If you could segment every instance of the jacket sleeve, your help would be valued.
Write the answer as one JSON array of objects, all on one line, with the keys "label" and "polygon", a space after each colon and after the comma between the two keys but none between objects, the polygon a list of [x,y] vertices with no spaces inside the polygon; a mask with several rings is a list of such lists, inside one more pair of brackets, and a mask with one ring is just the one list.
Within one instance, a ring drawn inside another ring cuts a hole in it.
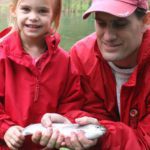
[{"label": "jacket sleeve", "polygon": [[68,70],[67,81],[65,87],[65,91],[64,89],[63,95],[60,101],[58,109],[58,113],[59,113],[67,117],[70,121],[74,122],[75,118],[86,116],[89,116],[94,117],[93,115],[89,113],[84,110],[84,106],[86,102],[81,89],[80,81],[80,77],[76,69],[73,65],[69,64]]},{"label": "jacket sleeve", "polygon": [[5,101],[5,71],[4,62],[2,58],[1,59],[2,53],[1,54],[2,48],[2,47],[0,44],[0,139],[3,139],[3,137],[7,129],[11,126],[15,124],[15,123],[11,121],[10,116],[9,117],[5,111],[5,105],[4,107]]},{"label": "jacket sleeve", "polygon": [[103,120],[99,123],[103,125],[107,128],[107,132],[105,136],[99,140],[100,145],[101,149],[119,150],[131,150],[131,148],[134,150],[149,150],[150,148],[150,116],[149,114],[146,118],[139,122],[137,128],[132,128],[121,122],[115,122],[107,120]]},{"label": "jacket sleeve", "polygon": [[110,114],[105,108],[103,100],[99,99],[96,96],[90,87],[88,82],[88,78],[84,72],[84,67],[83,69],[81,62],[80,64],[80,59],[77,52],[76,51],[76,47],[73,47],[71,51],[71,57],[73,61],[73,62],[79,71],[81,75],[81,85],[84,91],[84,93],[86,97],[86,104],[88,105],[84,105],[84,110],[94,115],[97,119],[101,120],[100,124],[104,125],[107,129],[107,133],[104,137],[100,138],[98,148],[104,150],[104,149],[113,150],[132,150],[130,149],[137,150],[144,150],[142,149],[149,150],[150,148],[150,99],[147,108],[147,114],[143,119],[138,121],[137,127],[131,127],[121,122],[116,121],[118,120],[113,120],[114,117],[110,115]]},{"label": "jacket sleeve", "polygon": [[103,148],[105,149],[107,144],[111,150],[131,150],[131,148],[137,150],[150,150],[150,97],[148,97],[147,101],[146,112],[145,116],[138,122],[136,127],[131,127],[126,125],[126,124],[119,122],[115,122],[111,121],[103,120],[100,121],[100,124],[102,124],[106,127],[108,131],[106,135],[101,140],[100,138],[100,142],[103,150]]},{"label": "jacket sleeve", "polygon": [[91,114],[98,119],[111,120],[112,120],[112,116],[110,116],[110,115],[106,110],[104,106],[104,104],[103,100],[99,98],[99,95],[98,97],[90,86],[90,82],[89,84],[90,79],[89,78],[86,74],[84,69],[83,64],[82,64],[80,59],[81,59],[78,55],[77,51],[75,50],[77,49],[75,45],[74,48],[73,46],[70,52],[71,61],[71,65],[75,67],[78,71],[78,73],[80,76],[80,85],[82,89],[84,94],[84,98],[86,99],[84,105],[83,109],[84,111],[89,113]]}]

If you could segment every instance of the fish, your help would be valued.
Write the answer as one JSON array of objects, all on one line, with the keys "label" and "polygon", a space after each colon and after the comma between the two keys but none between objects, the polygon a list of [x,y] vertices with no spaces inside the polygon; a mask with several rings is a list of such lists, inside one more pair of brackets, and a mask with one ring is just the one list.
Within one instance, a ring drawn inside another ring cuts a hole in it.
[{"label": "fish", "polygon": [[[52,125],[52,129],[54,130],[58,130],[64,137],[68,136],[71,137],[71,133],[73,132],[78,133],[76,132],[80,132],[82,131],[85,135],[86,138],[90,140],[92,140],[98,138],[102,136],[106,133],[106,129],[105,127],[101,125],[89,124],[85,125],[73,124],[67,124],[57,123],[53,123]],[[41,123],[36,123],[38,124],[32,124],[28,126],[23,129],[22,134],[23,135],[25,136],[34,134],[37,131],[46,132],[47,128],[42,125]]]}]

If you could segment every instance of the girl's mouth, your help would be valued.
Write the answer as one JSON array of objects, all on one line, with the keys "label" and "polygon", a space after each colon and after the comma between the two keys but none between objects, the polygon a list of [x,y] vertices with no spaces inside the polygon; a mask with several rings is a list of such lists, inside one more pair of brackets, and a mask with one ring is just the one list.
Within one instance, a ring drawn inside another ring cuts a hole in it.
[{"label": "girl's mouth", "polygon": [[24,25],[29,28],[36,29],[42,27],[40,25],[28,24]]}]

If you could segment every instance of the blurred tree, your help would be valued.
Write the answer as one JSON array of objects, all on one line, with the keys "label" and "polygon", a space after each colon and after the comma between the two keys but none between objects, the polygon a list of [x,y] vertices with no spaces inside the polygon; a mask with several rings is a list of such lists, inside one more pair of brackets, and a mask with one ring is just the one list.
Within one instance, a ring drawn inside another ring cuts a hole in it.
[{"label": "blurred tree", "polygon": [[89,6],[91,4],[91,0],[64,0],[63,3],[63,11],[66,12],[72,12],[76,13],[77,12],[82,12],[86,10]]}]

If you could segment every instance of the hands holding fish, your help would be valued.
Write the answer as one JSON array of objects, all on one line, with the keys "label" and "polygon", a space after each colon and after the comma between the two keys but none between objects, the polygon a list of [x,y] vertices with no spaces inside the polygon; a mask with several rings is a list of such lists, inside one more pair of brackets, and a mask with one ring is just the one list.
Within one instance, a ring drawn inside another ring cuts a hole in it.
[{"label": "hands holding fish", "polygon": [[[47,131],[42,132],[38,131],[32,136],[32,141],[35,143],[37,143],[43,146],[45,146],[45,150],[48,149],[55,148],[59,148],[63,146],[75,150],[83,150],[93,146],[97,143],[97,139],[91,140],[87,139],[84,134],[83,132],[76,132],[78,133],[73,132],[72,131],[71,136],[65,136],[60,133],[56,128],[56,130],[52,130],[52,123],[62,123],[66,124],[71,123],[68,119],[58,114],[52,113],[48,113],[44,115],[41,121],[42,125],[47,128]],[[98,120],[94,118],[88,117],[84,117],[76,119],[76,123],[81,125],[94,124],[98,124]]]},{"label": "hands holding fish", "polygon": [[55,148],[59,149],[60,147],[64,147],[64,146],[73,150],[84,150],[89,148],[93,146],[97,143],[97,138],[105,133],[105,129],[103,126],[97,125],[99,124],[97,119],[89,117],[85,117],[79,118],[75,120],[76,124],[73,124],[66,118],[65,117],[55,113],[48,113],[43,116],[41,120],[41,124],[34,124],[30,125],[25,128],[23,128],[19,126],[13,126],[8,129],[4,136],[4,139],[10,149],[15,150],[16,150],[21,147],[25,139],[26,134],[27,135],[32,135],[32,141],[37,144],[39,144],[45,147],[44,150]]},{"label": "hands holding fish", "polygon": [[51,114],[47,113],[48,114],[45,114],[42,118],[41,122],[43,126],[47,128],[47,131],[43,132],[37,131],[34,135],[33,133],[32,140],[35,143],[37,143],[43,146],[46,146],[45,150],[46,149],[50,149],[56,147],[54,148],[58,148],[60,147],[62,142],[63,142],[64,138],[62,135],[60,135],[58,130],[52,130],[52,124],[53,122],[58,123],[58,122],[61,123],[71,123],[68,119],[58,114],[52,113]]},{"label": "hands holding fish", "polygon": [[[65,142],[66,146],[67,147],[73,150],[84,150],[89,148],[93,146],[97,143],[97,139],[90,140],[86,138],[83,132],[78,132],[80,133],[72,133],[71,137],[69,137],[65,138]],[[76,119],[76,123],[81,124],[79,125],[95,124],[99,124],[97,119],[89,117],[84,117]]]}]

